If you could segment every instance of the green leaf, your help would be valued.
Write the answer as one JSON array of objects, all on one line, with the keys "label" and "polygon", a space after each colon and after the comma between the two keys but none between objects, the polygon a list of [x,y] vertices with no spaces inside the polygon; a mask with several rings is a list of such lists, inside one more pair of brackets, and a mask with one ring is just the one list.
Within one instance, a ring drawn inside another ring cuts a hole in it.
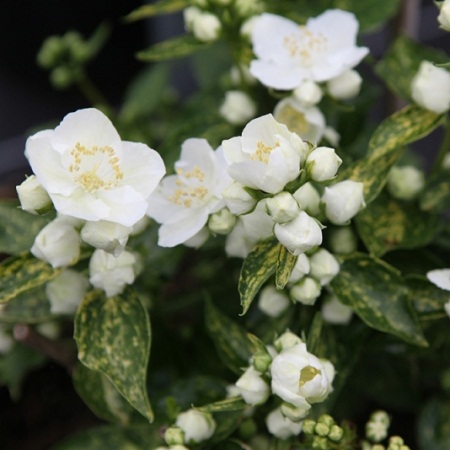
[{"label": "green leaf", "polygon": [[78,347],[78,356],[81,362],[89,368],[100,372],[106,375],[125,399],[148,420],[153,421],[153,415],[147,393],[146,384],[147,367],[149,358],[151,339],[150,321],[146,310],[142,305],[138,297],[131,289],[127,289],[122,295],[106,298],[103,292],[97,290],[89,292],[79,307],[75,320],[75,330],[74,334]]},{"label": "green leaf", "polygon": [[412,102],[411,93],[411,83],[419,68],[421,62],[425,60],[436,63],[444,63],[448,62],[448,57],[445,53],[426,46],[410,39],[404,36],[400,36],[392,45],[382,60],[375,67],[377,73],[386,83],[393,92],[407,100]]},{"label": "green leaf", "polygon": [[229,398],[196,408],[198,410],[202,412],[209,413],[223,412],[232,411],[239,411],[243,409],[247,406],[246,402],[240,397],[232,397],[234,398]]},{"label": "green leaf", "polygon": [[73,373],[73,381],[76,391],[90,409],[100,418],[109,422],[116,423],[125,426],[129,424],[134,410],[131,406],[122,396],[117,390],[109,379],[102,373],[88,368],[83,364],[80,363],[75,366]]},{"label": "green leaf", "polygon": [[323,320],[321,313],[316,313],[312,321],[310,328],[308,332],[306,344],[309,351],[316,355],[320,355],[321,339]]},{"label": "green leaf", "polygon": [[450,204],[450,169],[439,171],[439,172],[429,177],[423,190],[420,195],[419,201],[420,203],[420,208],[425,211],[434,212],[439,212],[447,210]]},{"label": "green leaf", "polygon": [[380,260],[375,259],[363,254],[356,253],[343,258],[339,274],[330,282],[330,287],[341,302],[351,307],[358,316],[369,326],[377,330],[391,334],[413,344],[425,347],[427,343],[424,337],[417,318],[408,300],[408,290],[406,285],[397,270]]},{"label": "green leaf", "polygon": [[242,368],[248,366],[249,360],[252,355],[252,345],[248,338],[246,330],[223,314],[209,301],[206,303],[205,316],[205,320],[206,328],[215,345],[218,355],[225,365],[236,374],[240,375],[242,372]]},{"label": "green leaf", "polygon": [[416,141],[430,133],[443,122],[445,116],[436,114],[413,105],[409,105],[387,118],[379,125],[370,139],[368,152],[366,156],[347,167],[339,173],[337,180],[350,179],[364,183],[364,198],[367,205],[378,196],[386,182],[390,168],[396,163],[402,154],[404,146]]},{"label": "green leaf", "polygon": [[127,22],[131,22],[139,20],[145,19],[159,15],[167,14],[176,12],[186,7],[190,4],[189,0],[160,0],[151,4],[147,4],[140,7],[133,11],[123,19]]},{"label": "green leaf", "polygon": [[5,303],[24,293],[25,292],[38,287],[53,279],[60,274],[62,269],[54,269],[47,263],[41,260],[34,258],[30,253],[25,253],[18,256],[11,257],[3,261],[0,267],[0,303]]},{"label": "green leaf", "polygon": [[18,201],[14,200],[2,200],[0,203],[0,252],[8,254],[15,255],[29,250],[33,245],[35,237],[39,232],[53,217],[52,215],[40,216],[28,213],[20,209]]},{"label": "green leaf", "polygon": [[355,220],[359,234],[364,243],[372,255],[379,257],[392,250],[399,249],[410,249],[423,247],[432,241],[438,230],[440,221],[438,216],[421,211],[414,202],[402,202],[393,198],[386,194],[381,194],[378,198],[367,207],[359,213]]},{"label": "green leaf", "polygon": [[281,245],[279,251],[278,255],[276,271],[275,282],[277,289],[283,289],[286,285],[289,279],[297,261],[298,257],[289,252],[285,247]]},{"label": "green leaf", "polygon": [[252,302],[262,285],[266,282],[268,278],[274,274],[277,266],[278,256],[280,249],[280,243],[275,239],[271,238],[267,240],[259,242],[249,254],[244,261],[241,271],[238,288],[240,293],[241,303],[243,310],[242,315],[246,313]]},{"label": "green leaf", "polygon": [[434,398],[427,403],[421,412],[418,423],[418,439],[420,446],[420,448],[430,450],[448,450],[450,447],[450,401],[446,398]]},{"label": "green leaf", "polygon": [[208,47],[210,44],[202,42],[190,35],[182,35],[156,44],[145,50],[138,52],[136,56],[140,60],[146,62],[157,62],[187,56],[195,52]]}]

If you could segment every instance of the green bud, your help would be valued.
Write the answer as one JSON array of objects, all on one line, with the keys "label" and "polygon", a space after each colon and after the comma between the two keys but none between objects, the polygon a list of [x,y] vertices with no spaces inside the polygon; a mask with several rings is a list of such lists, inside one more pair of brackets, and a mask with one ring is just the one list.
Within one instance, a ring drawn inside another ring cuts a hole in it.
[{"label": "green bud", "polygon": [[315,429],[316,423],[314,420],[310,419],[306,419],[303,423],[303,425],[302,429],[305,434],[311,435],[315,433]]},{"label": "green bud", "polygon": [[58,63],[64,51],[63,45],[60,37],[56,36],[49,36],[43,43],[37,55],[37,61],[39,65],[43,68],[48,69],[55,67]]},{"label": "green bud", "polygon": [[327,450],[328,446],[328,441],[326,437],[315,436],[312,443],[312,448],[314,449],[323,450]]},{"label": "green bud", "polygon": [[268,369],[272,361],[272,359],[269,353],[265,352],[258,352],[254,355],[253,362],[253,366],[257,371],[261,373],[265,373]]},{"label": "green bud", "polygon": [[239,428],[240,436],[241,434],[242,439],[246,440],[250,439],[256,434],[257,430],[257,426],[254,420],[252,419],[248,419],[244,421],[243,421]]},{"label": "green bud", "polygon": [[372,446],[371,450],[385,450],[385,447],[383,445],[379,444],[376,444]]},{"label": "green bud", "polygon": [[315,433],[320,436],[326,436],[329,434],[330,430],[329,426],[323,423],[318,422],[315,427]]},{"label": "green bud", "polygon": [[74,76],[73,71],[69,68],[65,66],[60,66],[53,69],[50,75],[50,80],[53,86],[57,89],[65,89],[71,86],[74,82]]},{"label": "green bud", "polygon": [[323,424],[327,425],[330,429],[334,424],[335,426],[335,421],[332,416],[328,415],[329,414],[324,414],[320,416],[317,422]]},{"label": "green bud", "polygon": [[389,445],[397,445],[399,446],[404,445],[404,439],[399,436],[391,436],[389,440]]},{"label": "green bud", "polygon": [[168,427],[164,434],[164,439],[169,446],[176,445],[180,445],[184,444],[184,431],[180,428],[176,426]]},{"label": "green bud", "polygon": [[333,425],[330,430],[330,433],[328,434],[328,438],[333,441],[337,442],[341,440],[344,434],[344,430],[339,426],[337,425]]}]

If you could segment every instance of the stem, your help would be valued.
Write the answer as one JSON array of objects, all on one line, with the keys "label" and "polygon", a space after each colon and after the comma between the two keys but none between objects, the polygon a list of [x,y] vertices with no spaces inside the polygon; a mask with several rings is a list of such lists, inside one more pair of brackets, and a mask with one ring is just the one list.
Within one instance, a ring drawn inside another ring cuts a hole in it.
[{"label": "stem", "polygon": [[442,166],[445,157],[450,150],[450,123],[447,119],[445,127],[445,132],[443,140],[435,160],[434,163],[431,173],[433,174],[437,172]]},{"label": "stem", "polygon": [[97,106],[109,115],[111,114],[112,109],[108,102],[106,98],[91,80],[83,70],[77,82],[77,86],[80,91],[85,97],[92,105]]}]

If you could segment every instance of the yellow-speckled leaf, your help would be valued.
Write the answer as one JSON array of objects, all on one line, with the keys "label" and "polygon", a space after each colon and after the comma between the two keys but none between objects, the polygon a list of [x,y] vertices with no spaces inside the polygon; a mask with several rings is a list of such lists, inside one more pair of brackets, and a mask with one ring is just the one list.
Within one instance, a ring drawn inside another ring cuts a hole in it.
[{"label": "yellow-speckled leaf", "polygon": [[283,289],[286,285],[289,280],[292,271],[297,261],[298,257],[289,252],[285,247],[281,245],[278,256],[277,265],[276,271],[275,282],[277,289]]},{"label": "yellow-speckled leaf", "polygon": [[30,253],[25,253],[18,256],[11,257],[3,261],[0,267],[0,303],[5,303],[24,293],[25,292],[38,287],[51,280],[61,273],[61,269],[54,269],[47,263],[35,258]]},{"label": "yellow-speckled leaf", "polygon": [[277,240],[272,238],[258,243],[245,259],[241,270],[239,284],[239,290],[243,311],[242,315],[246,313],[258,291],[267,279],[274,274],[277,266],[278,256],[281,246]]},{"label": "yellow-speckled leaf", "polygon": [[78,348],[78,357],[82,363],[91,369],[105,374],[124,398],[138,411],[149,420],[153,421],[153,415],[147,393],[146,384],[147,367],[149,358],[151,341],[151,332],[148,314],[135,293],[131,289],[127,289],[123,294],[106,299],[103,292],[98,290],[92,291],[86,296],[79,308],[75,320],[75,338]]},{"label": "yellow-speckled leaf", "polygon": [[196,408],[197,410],[208,413],[212,413],[230,411],[238,411],[244,409],[247,405],[243,398],[239,397],[233,397],[206,405]]},{"label": "yellow-speckled leaf", "polygon": [[426,185],[420,195],[420,206],[423,211],[438,212],[450,209],[450,169],[446,169],[440,171],[433,175],[427,180]]},{"label": "yellow-speckled leaf", "polygon": [[153,3],[144,5],[138,8],[125,17],[125,21],[130,22],[140,20],[159,15],[173,13],[178,11],[186,7],[190,4],[189,0],[160,0]]},{"label": "yellow-speckled leaf", "polygon": [[330,282],[330,287],[341,302],[351,307],[358,316],[369,326],[377,330],[394,335],[410,343],[424,347],[428,345],[424,337],[416,315],[408,299],[408,289],[399,272],[387,264],[364,254],[357,253],[345,257],[341,263],[340,273]]},{"label": "yellow-speckled leaf", "polygon": [[367,155],[342,171],[338,175],[338,180],[350,179],[364,183],[364,198],[367,204],[376,198],[385,184],[390,169],[397,161],[402,154],[404,146],[426,136],[443,122],[445,116],[436,114],[413,105],[408,105],[383,121],[376,129],[369,142],[369,146]]},{"label": "yellow-speckled leaf", "polygon": [[371,254],[378,257],[384,255],[386,252],[397,249],[409,249],[423,247],[433,240],[439,228],[439,216],[421,211],[413,202],[402,202],[392,198],[386,194],[382,194],[357,216],[355,220],[359,234]]}]

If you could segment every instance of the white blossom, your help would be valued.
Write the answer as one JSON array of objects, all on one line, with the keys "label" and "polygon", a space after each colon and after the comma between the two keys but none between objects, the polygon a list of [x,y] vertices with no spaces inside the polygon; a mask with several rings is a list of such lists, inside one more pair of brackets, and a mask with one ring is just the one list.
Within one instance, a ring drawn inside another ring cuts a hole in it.
[{"label": "white blossom", "polygon": [[420,106],[436,113],[441,114],[450,109],[450,74],[446,69],[438,67],[428,61],[422,61],[420,65],[417,73],[413,79],[411,86],[411,92],[413,100]]},{"label": "white blossom", "polygon": [[450,1],[448,0],[444,0],[444,2],[439,4],[440,11],[437,19],[442,29],[447,30],[445,31],[450,31]]},{"label": "white blossom", "polygon": [[86,222],[81,230],[81,240],[98,249],[101,249],[116,256],[120,254],[125,247],[129,236],[133,231],[133,227],[127,227],[117,223],[106,221],[99,221],[95,222]]},{"label": "white blossom", "polygon": [[222,117],[230,123],[234,125],[242,125],[255,116],[256,112],[256,106],[252,99],[244,91],[232,90],[226,92],[224,101],[219,110]]},{"label": "white blossom", "polygon": [[450,291],[450,269],[434,269],[426,273],[426,277],[427,277],[429,281],[441,289]]},{"label": "white blossom", "polygon": [[270,394],[270,387],[264,380],[260,372],[256,370],[253,366],[249,366],[241,377],[237,380],[236,385],[240,394],[246,403],[253,406],[263,404],[268,398]]},{"label": "white blossom", "polygon": [[320,212],[320,203],[321,199],[317,189],[309,182],[302,184],[293,195],[299,204],[300,208],[312,216],[317,216]]},{"label": "white blossom", "polygon": [[221,235],[224,234],[228,234],[233,228],[236,222],[236,216],[231,213],[229,209],[225,207],[219,211],[211,215],[210,216],[208,222],[208,228],[212,233]]},{"label": "white blossom", "polygon": [[289,192],[283,191],[273,197],[266,199],[266,204],[267,210],[269,214],[272,218],[275,223],[284,223],[289,221],[297,217],[300,211],[299,205],[293,196]]},{"label": "white blossom", "polygon": [[322,305],[321,310],[322,316],[324,321],[331,324],[340,325],[347,325],[350,321],[352,317],[353,313],[352,309],[348,306],[343,304],[336,296],[332,295],[326,298]]},{"label": "white blossom", "polygon": [[253,60],[250,69],[253,75],[261,81],[266,86],[282,90],[291,90],[299,86],[303,80],[311,80],[321,82],[329,80],[339,75],[346,70],[355,67],[368,53],[368,48],[356,46],[356,38],[359,25],[354,15],[349,12],[335,9],[326,11],[318,17],[309,19],[305,26],[300,26],[296,23],[286,18],[271,14],[262,14],[254,26],[252,36],[253,50],[257,59]]},{"label": "white blossom", "polygon": [[311,80],[305,80],[296,88],[295,88],[292,94],[300,103],[306,107],[314,106],[321,101],[323,93],[321,88],[318,84]]},{"label": "white blossom", "polygon": [[4,355],[10,351],[14,344],[14,340],[11,333],[7,330],[6,325],[2,323],[0,323],[0,355]]},{"label": "white blossom", "polygon": [[347,254],[357,250],[357,237],[355,233],[350,226],[343,226],[330,230],[329,237],[329,246],[333,253],[342,254]]},{"label": "white blossom", "polygon": [[261,290],[258,302],[258,307],[262,312],[271,317],[275,318],[280,316],[288,307],[290,303],[289,299],[286,294],[281,291],[276,289],[275,286],[269,285]]},{"label": "white blossom", "polygon": [[215,40],[219,37],[222,27],[221,23],[218,17],[211,13],[204,11],[200,11],[200,13],[194,15],[190,18],[191,22],[189,27],[194,35],[197,39],[203,42],[211,42]]},{"label": "white blossom", "polygon": [[311,276],[318,280],[321,286],[325,286],[339,273],[340,267],[339,263],[337,260],[330,252],[323,248],[320,248],[319,250],[309,257],[310,267],[310,276]]},{"label": "white blossom", "polygon": [[321,286],[319,282],[315,279],[309,276],[305,276],[299,281],[291,287],[290,291],[290,295],[294,301],[298,302],[305,305],[313,305],[321,293]]},{"label": "white blossom", "polygon": [[231,181],[226,172],[226,168],[220,148],[215,152],[205,139],[190,138],[183,143],[180,158],[175,165],[176,174],[165,177],[155,192],[150,196],[147,214],[161,224],[158,235],[158,245],[165,247],[173,247],[183,243],[197,234],[207,223],[209,215],[221,209],[225,205],[222,196],[222,191]]},{"label": "white blossom", "polygon": [[246,213],[255,207],[257,201],[247,192],[242,184],[235,181],[229,185],[222,193],[223,198],[226,205],[232,213],[237,215],[241,214]]},{"label": "white blossom", "polygon": [[342,159],[336,154],[335,149],[328,147],[317,147],[310,152],[306,160],[305,167],[307,173],[312,180],[319,182],[330,180],[335,177],[338,169],[342,162]]},{"label": "white blossom", "polygon": [[278,122],[270,114],[255,119],[248,123],[244,129],[241,137],[236,137],[226,140],[222,144],[226,161],[229,165],[228,172],[231,177],[245,186],[273,194],[281,192],[287,183],[297,178],[300,172],[300,165],[301,155],[309,145],[300,139],[298,135],[289,131],[286,126]]},{"label": "white blossom", "polygon": [[286,439],[292,436],[296,436],[301,432],[302,428],[302,423],[296,422],[298,423],[293,422],[288,418],[281,413],[281,408],[277,408],[269,413],[266,419],[266,425],[270,433],[274,436],[280,439]]},{"label": "white blossom", "polygon": [[35,175],[31,175],[24,180],[16,189],[21,206],[23,210],[33,214],[37,214],[48,209],[53,205],[47,192],[37,179]]},{"label": "white blossom", "polygon": [[176,420],[176,425],[184,431],[185,437],[185,441],[187,444],[192,443],[198,443],[207,440],[212,437],[216,428],[216,424],[211,414],[207,413],[204,413],[194,409],[191,409],[179,414]]},{"label": "white blossom", "polygon": [[338,76],[331,79],[327,82],[327,90],[330,95],[336,99],[341,100],[347,100],[357,96],[360,90],[362,82],[362,78],[357,71],[351,69],[345,71]]},{"label": "white blossom", "polygon": [[425,177],[423,172],[415,167],[410,165],[403,166],[395,166],[390,169],[387,182],[387,188],[391,195],[396,198],[402,200],[411,200],[415,198],[423,188],[425,185]]},{"label": "white blossom", "polygon": [[[303,343],[302,339],[298,336],[289,330],[286,331],[274,341],[274,343],[275,349],[279,352],[281,352],[296,345]],[[273,359],[275,356],[277,355],[273,355]]]},{"label": "white blossom", "polygon": [[301,279],[310,272],[310,265],[309,258],[305,255],[307,254],[302,253],[298,257],[290,276],[289,281],[290,283],[294,283],[300,280]]}]

